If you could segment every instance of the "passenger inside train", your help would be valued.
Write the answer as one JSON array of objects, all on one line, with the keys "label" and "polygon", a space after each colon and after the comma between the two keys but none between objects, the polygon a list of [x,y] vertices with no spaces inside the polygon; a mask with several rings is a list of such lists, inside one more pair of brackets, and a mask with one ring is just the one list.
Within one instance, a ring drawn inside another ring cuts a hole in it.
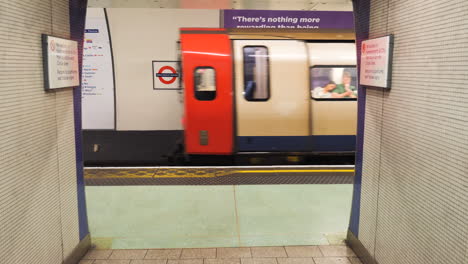
[{"label": "passenger inside train", "polygon": [[342,83],[336,86],[336,88],[332,91],[333,97],[340,98],[344,98],[342,97],[349,98],[356,98],[357,96],[357,90],[355,85],[351,85],[352,77],[350,72],[348,71],[344,71],[343,74],[342,79]]},{"label": "passenger inside train", "polygon": [[357,89],[355,84],[356,80],[356,72],[355,68],[345,68],[313,67],[312,70],[312,98],[319,99],[327,99],[334,98],[332,99],[349,98],[357,98]]},{"label": "passenger inside train", "polygon": [[333,92],[337,86],[335,82],[331,81],[328,83],[323,87],[317,87],[313,89],[312,93],[312,97],[315,98],[333,98],[334,96]]}]

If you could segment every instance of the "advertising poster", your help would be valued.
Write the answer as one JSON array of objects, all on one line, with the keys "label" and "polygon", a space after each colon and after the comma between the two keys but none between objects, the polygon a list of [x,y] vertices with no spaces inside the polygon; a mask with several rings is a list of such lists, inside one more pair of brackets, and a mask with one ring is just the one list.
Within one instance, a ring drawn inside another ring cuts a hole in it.
[{"label": "advertising poster", "polygon": [[354,29],[354,23],[353,12],[341,11],[310,11],[258,10],[233,10],[223,10],[223,28],[249,28],[272,29],[315,29],[319,28],[326,29]]},{"label": "advertising poster", "polygon": [[83,129],[115,129],[115,108],[113,67],[111,49],[107,25],[103,9],[92,9],[86,20],[85,34],[83,50],[82,85],[82,123]]}]

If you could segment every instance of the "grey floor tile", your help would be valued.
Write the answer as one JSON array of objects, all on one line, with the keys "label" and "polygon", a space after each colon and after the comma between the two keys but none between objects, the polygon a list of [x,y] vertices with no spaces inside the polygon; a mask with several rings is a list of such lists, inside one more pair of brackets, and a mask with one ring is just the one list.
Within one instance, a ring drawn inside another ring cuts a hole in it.
[{"label": "grey floor tile", "polygon": [[197,249],[184,249],[182,250],[181,259],[194,258],[202,258],[200,259],[209,258],[216,258],[216,248],[201,248]]},{"label": "grey floor tile", "polygon": [[323,256],[318,246],[286,246],[285,249],[287,253],[288,257],[318,257]]},{"label": "grey floor tile", "polygon": [[319,246],[320,249],[324,256],[342,257],[349,256],[355,256],[354,252],[349,248],[346,246]]},{"label": "grey floor tile", "polygon": [[248,247],[239,247],[237,248],[217,248],[217,258],[250,258],[252,257],[250,248]]},{"label": "grey floor tile", "polygon": [[242,258],[241,260],[241,264],[277,264],[277,262],[276,258]]},{"label": "grey floor tile", "polygon": [[77,264],[92,264],[94,261],[95,260],[82,260]]},{"label": "grey floor tile", "polygon": [[182,249],[152,249],[148,251],[145,258],[146,259],[179,259],[181,255]]},{"label": "grey floor tile", "polygon": [[204,264],[240,264],[240,258],[218,258],[216,259],[204,259]]},{"label": "grey floor tile", "polygon": [[83,260],[96,259],[108,259],[111,254],[112,254],[112,250],[101,250],[93,249],[89,251],[88,251],[86,255],[83,258]]},{"label": "grey floor tile", "polygon": [[316,257],[318,258],[314,258],[315,264],[351,264],[347,257]]},{"label": "grey floor tile", "polygon": [[351,263],[352,264],[362,264],[362,263],[358,257],[349,257],[349,259]]},{"label": "grey floor tile", "polygon": [[130,264],[130,260],[96,260],[92,263],[95,264]]},{"label": "grey floor tile", "polygon": [[130,264],[166,264],[167,262],[167,260],[165,259],[146,259],[144,260],[131,260]]},{"label": "grey floor tile", "polygon": [[203,259],[180,259],[178,260],[168,260],[167,264],[203,264]]},{"label": "grey floor tile", "polygon": [[311,258],[277,258],[277,260],[278,264],[315,264],[313,259]]},{"label": "grey floor tile", "polygon": [[256,258],[275,257],[287,257],[286,251],[285,251],[284,247],[251,247],[252,257]]},{"label": "grey floor tile", "polygon": [[112,254],[110,255],[109,259],[118,259],[125,260],[140,259],[144,259],[147,252],[147,250],[130,250],[125,249],[121,250],[113,250]]}]

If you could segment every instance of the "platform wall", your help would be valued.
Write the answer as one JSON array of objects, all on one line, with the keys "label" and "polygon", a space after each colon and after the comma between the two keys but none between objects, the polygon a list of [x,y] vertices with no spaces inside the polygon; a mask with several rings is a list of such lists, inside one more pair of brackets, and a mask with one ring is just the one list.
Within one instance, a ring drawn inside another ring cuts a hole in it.
[{"label": "platform wall", "polygon": [[181,120],[183,107],[181,90],[153,90],[152,61],[174,61],[178,60],[177,45],[179,38],[179,27],[219,27],[219,10],[199,10],[144,8],[107,8],[114,60],[116,99],[116,131],[141,131],[182,130]]},{"label": "platform wall", "polygon": [[[365,111],[360,114],[365,116],[361,201],[359,223],[358,238],[371,256],[380,264],[466,263],[468,244],[468,116],[468,60],[466,56],[468,52],[468,2],[464,0],[436,1],[417,0],[409,1],[385,0],[371,0],[370,5],[369,38],[391,34],[395,36],[392,86],[390,90],[366,88]],[[365,29],[359,29],[357,35],[366,35]],[[365,7],[357,16],[365,16]],[[356,1],[363,6],[363,0]]]},{"label": "platform wall", "polygon": [[41,38],[41,33],[49,34],[60,37],[70,38],[69,0],[40,0],[16,1],[0,0],[0,88],[0,262],[11,264],[28,263],[47,264],[60,263],[69,256],[80,241],[79,230],[77,188],[77,168],[76,164],[73,89],[65,89],[49,92],[44,92]]},{"label": "platform wall", "polygon": [[[142,8],[106,8],[113,55],[115,79],[115,100],[116,130],[85,130],[83,134],[85,161],[87,165],[134,165],[167,164],[166,156],[173,152],[182,137],[182,125],[181,121],[183,112],[182,90],[153,90],[152,61],[174,61],[178,60],[177,45],[179,38],[179,27],[219,27],[219,10]],[[99,146],[99,151],[94,151],[95,144]]]}]

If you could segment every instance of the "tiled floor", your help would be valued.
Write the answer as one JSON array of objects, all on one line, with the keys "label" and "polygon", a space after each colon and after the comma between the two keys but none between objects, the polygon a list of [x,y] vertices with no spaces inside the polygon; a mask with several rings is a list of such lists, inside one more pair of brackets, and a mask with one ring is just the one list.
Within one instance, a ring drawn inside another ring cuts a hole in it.
[{"label": "tiled floor", "polygon": [[131,250],[90,250],[79,264],[362,264],[351,250],[345,246],[287,246],[285,247],[263,247],[217,248],[189,249],[155,249],[143,250],[139,249]]},{"label": "tiled floor", "polygon": [[[89,223],[93,243],[100,249],[178,248],[237,247],[291,245],[320,245],[341,244],[346,234],[351,208],[352,184],[309,184],[300,185],[182,186],[86,186],[86,193]],[[297,264],[295,263],[277,263],[281,264]]]}]

